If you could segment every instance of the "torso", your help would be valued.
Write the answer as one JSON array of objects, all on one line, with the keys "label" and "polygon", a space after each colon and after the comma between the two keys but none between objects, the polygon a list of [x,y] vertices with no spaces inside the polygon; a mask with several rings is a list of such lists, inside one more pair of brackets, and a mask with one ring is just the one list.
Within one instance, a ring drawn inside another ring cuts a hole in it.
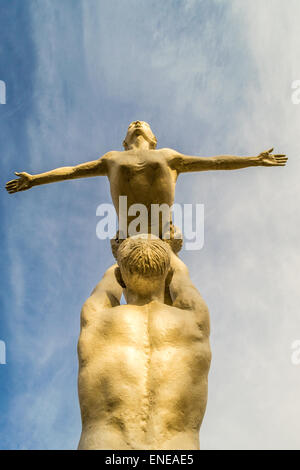
[{"label": "torso", "polygon": [[[110,185],[111,194],[114,205],[119,216],[119,196],[127,196],[127,206],[128,208],[134,204],[143,204],[147,209],[150,217],[151,204],[167,204],[170,208],[174,201],[176,178],[177,180],[177,172],[171,169],[168,161],[170,153],[170,149],[161,149],[159,150],[147,150],[135,151],[111,152],[107,160],[107,168]],[[128,223],[136,217],[128,217]],[[151,221],[149,220],[149,228]]]},{"label": "torso", "polygon": [[78,346],[80,364],[79,379],[79,392],[83,423],[83,430],[79,448],[116,449],[195,449],[199,447],[198,435],[207,400],[207,377],[210,361],[209,338],[203,334],[203,328],[196,313],[179,309],[156,302],[152,302],[146,306],[124,305],[104,310],[90,312],[89,321],[82,329]]}]

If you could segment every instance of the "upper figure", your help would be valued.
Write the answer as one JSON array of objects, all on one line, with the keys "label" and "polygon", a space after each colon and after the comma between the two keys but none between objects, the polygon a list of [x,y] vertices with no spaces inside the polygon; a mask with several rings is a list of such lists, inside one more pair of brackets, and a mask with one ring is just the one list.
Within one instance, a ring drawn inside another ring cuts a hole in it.
[{"label": "upper figure", "polygon": [[[210,157],[188,156],[168,148],[156,149],[157,141],[148,123],[141,121],[134,121],[129,125],[126,137],[123,143],[124,151],[110,151],[97,160],[70,167],[63,167],[39,174],[33,175],[25,172],[15,173],[18,178],[8,182],[5,187],[10,194],[20,191],[23,191],[35,186],[55,182],[86,177],[107,176],[109,180],[112,199],[120,221],[119,196],[127,196],[127,203],[128,207],[135,203],[143,204],[148,208],[153,204],[166,204],[170,207],[173,205],[177,178],[180,173],[214,170],[233,170],[245,168],[252,166],[284,166],[288,158],[282,154],[276,155],[272,154],[273,149],[261,153],[257,156],[235,156],[225,155]],[[137,215],[131,217],[126,214],[126,218],[128,225]],[[148,233],[151,233],[151,221],[148,220]],[[161,228],[159,228],[159,236],[161,236]]]}]

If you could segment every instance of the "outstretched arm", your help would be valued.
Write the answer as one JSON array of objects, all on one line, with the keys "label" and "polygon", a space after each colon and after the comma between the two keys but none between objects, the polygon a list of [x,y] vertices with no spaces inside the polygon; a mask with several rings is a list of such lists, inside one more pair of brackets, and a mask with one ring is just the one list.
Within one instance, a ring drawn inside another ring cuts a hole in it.
[{"label": "outstretched arm", "polygon": [[188,156],[180,154],[174,155],[171,161],[171,165],[178,173],[199,171],[218,170],[233,170],[240,169],[252,166],[285,166],[287,159],[286,155],[282,154],[272,154],[273,148],[256,156],[247,157],[226,155],[213,157],[200,157]]},{"label": "outstretched arm", "polygon": [[25,172],[17,173],[14,173],[20,178],[9,181],[6,185],[7,191],[11,194],[17,192],[26,190],[34,186],[67,180],[88,177],[106,175],[107,171],[106,159],[104,155],[101,159],[85,163],[70,167],[62,167],[41,174],[33,175]]}]

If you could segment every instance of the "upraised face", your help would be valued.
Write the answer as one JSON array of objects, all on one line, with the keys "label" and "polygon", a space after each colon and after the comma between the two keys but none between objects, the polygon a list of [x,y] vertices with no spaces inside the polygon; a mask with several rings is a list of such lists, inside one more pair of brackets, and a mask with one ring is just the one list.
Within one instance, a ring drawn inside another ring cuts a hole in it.
[{"label": "upraised face", "polygon": [[157,143],[156,138],[151,129],[149,124],[147,122],[141,121],[133,121],[129,126],[128,128],[126,137],[123,143],[125,150],[127,150],[134,141],[141,134],[144,138],[149,144],[149,148],[151,149],[155,149]]}]

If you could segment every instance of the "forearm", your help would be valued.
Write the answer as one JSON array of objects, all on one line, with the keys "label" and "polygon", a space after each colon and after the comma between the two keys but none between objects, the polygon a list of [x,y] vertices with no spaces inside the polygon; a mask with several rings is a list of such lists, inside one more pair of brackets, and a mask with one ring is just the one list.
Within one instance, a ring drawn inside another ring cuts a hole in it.
[{"label": "forearm", "polygon": [[74,176],[73,167],[62,167],[47,172],[35,175],[32,175],[32,186],[34,186],[52,183],[74,178]]},{"label": "forearm", "polygon": [[207,171],[212,170],[233,170],[256,166],[260,165],[260,162],[258,158],[253,156],[249,157],[237,156],[225,155],[220,156],[210,157],[202,157],[184,156],[178,159],[177,168],[179,172]]},{"label": "forearm", "polygon": [[88,177],[98,176],[102,174],[105,174],[102,167],[103,167],[101,160],[97,160],[75,166],[65,167],[58,168],[47,172],[35,175],[32,175],[32,186],[34,186],[51,183],[73,179]]},{"label": "forearm", "polygon": [[206,165],[210,167],[209,169],[214,170],[230,170],[241,169],[253,166],[259,166],[259,159],[255,156],[248,157],[244,156],[235,156],[225,155],[223,156],[218,156],[210,158],[205,158]]}]

